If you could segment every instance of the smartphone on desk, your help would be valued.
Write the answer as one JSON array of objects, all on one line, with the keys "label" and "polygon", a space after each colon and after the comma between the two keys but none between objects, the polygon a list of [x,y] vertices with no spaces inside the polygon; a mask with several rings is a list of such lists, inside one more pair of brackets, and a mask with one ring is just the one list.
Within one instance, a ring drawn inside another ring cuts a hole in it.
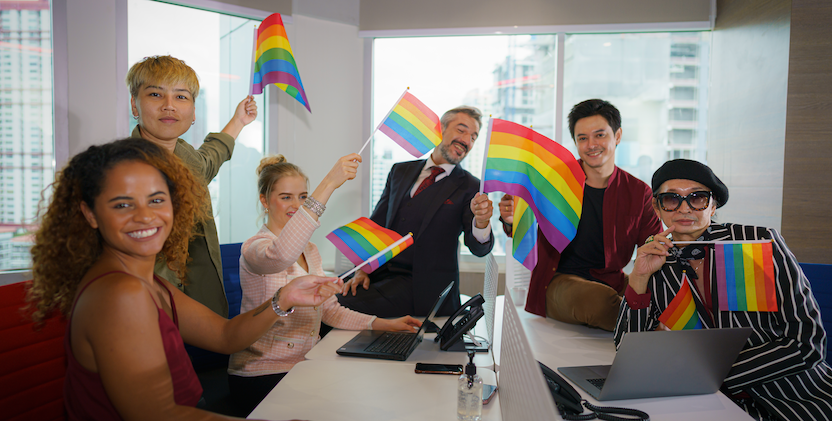
[{"label": "smartphone on desk", "polygon": [[461,364],[438,364],[416,363],[415,369],[415,373],[438,374],[442,374],[461,375],[463,372],[463,368]]},{"label": "smartphone on desk", "polygon": [[482,399],[483,406],[489,403],[494,395],[497,389],[497,386],[488,384],[483,384]]}]

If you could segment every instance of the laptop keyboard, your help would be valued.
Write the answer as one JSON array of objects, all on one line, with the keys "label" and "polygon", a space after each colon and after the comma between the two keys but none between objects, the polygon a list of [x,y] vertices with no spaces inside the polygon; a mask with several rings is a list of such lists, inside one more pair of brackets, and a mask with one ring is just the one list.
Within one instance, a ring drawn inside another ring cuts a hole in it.
[{"label": "laptop keyboard", "polygon": [[601,390],[603,387],[606,379],[604,378],[595,378],[593,379],[586,379],[589,383]]},{"label": "laptop keyboard", "polygon": [[377,339],[365,349],[366,351],[393,354],[402,354],[408,350],[415,335],[411,333],[394,333],[388,332]]}]

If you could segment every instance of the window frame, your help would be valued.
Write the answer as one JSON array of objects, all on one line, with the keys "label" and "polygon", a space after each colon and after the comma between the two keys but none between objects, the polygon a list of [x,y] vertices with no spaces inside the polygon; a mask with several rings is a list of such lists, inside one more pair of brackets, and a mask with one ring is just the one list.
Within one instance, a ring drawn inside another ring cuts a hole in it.
[{"label": "window frame", "polygon": [[[374,40],[378,38],[427,37],[496,35],[524,35],[535,34],[556,35],[556,53],[555,136],[553,140],[563,145],[564,103],[564,53],[566,36],[580,34],[675,32],[686,32],[713,31],[716,17],[716,3],[712,1],[710,19],[706,21],[690,22],[659,22],[635,24],[601,24],[532,26],[461,28],[388,30],[358,30],[358,36],[365,39],[365,57],[364,76],[365,85],[364,107],[367,120],[365,124],[365,137],[369,138],[372,131],[373,110],[376,105],[372,103],[373,91],[373,76]],[[371,153],[362,167],[362,173],[367,181],[362,190],[362,215],[370,215],[372,211],[370,207],[372,183],[373,154]],[[485,264],[482,258],[462,253],[459,246],[458,251],[461,272],[484,272]],[[502,227],[492,227],[492,229],[502,229]],[[505,271],[505,267],[501,267],[501,272]]]}]

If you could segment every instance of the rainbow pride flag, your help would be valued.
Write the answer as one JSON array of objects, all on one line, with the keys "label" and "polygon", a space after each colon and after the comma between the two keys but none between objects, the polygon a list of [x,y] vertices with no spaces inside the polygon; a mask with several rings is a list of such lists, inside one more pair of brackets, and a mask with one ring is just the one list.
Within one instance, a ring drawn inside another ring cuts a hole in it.
[{"label": "rainbow pride flag", "polygon": [[524,200],[518,196],[514,196],[514,208],[512,230],[512,253],[514,258],[530,270],[533,270],[537,263],[537,230],[538,226],[532,210]]},{"label": "rainbow pride flag", "polygon": [[760,243],[724,244],[715,243],[715,249],[716,269],[719,307],[719,311],[778,311],[775,286],[772,245],[770,241]]},{"label": "rainbow pride flag", "polygon": [[265,19],[257,30],[252,79],[252,94],[261,94],[269,83],[273,83],[281,89],[297,100],[311,112],[310,106],[305,92],[280,13],[274,13]]},{"label": "rainbow pride flag", "polygon": [[402,97],[393,107],[378,129],[392,139],[415,157],[419,158],[427,153],[440,143],[442,139],[440,120],[437,115],[414,96],[406,90]]},{"label": "rainbow pride flag", "polygon": [[499,191],[518,196],[527,202],[532,209],[544,236],[561,253],[575,236],[582,210],[583,190],[586,177],[580,165],[569,151],[557,143],[527,127],[508,121],[493,118],[489,123],[486,142],[486,157],[483,166],[482,191],[487,192]]},{"label": "rainbow pride flag", "polygon": [[697,329],[703,328],[701,321],[699,319],[690,285],[690,281],[685,273],[683,274],[682,285],[679,291],[659,318],[659,321],[672,330]]},{"label": "rainbow pride flag", "polygon": [[[326,236],[353,264],[357,266],[403,237],[394,231],[381,227],[368,218],[362,217],[350,223],[335,230]],[[362,268],[363,272],[370,273],[390,260],[404,249],[413,244],[413,240],[411,236],[410,238]]]}]

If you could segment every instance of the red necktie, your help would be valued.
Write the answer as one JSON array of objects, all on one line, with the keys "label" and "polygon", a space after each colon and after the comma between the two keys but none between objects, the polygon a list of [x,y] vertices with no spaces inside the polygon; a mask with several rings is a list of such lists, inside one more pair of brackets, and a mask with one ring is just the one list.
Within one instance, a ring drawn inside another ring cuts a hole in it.
[{"label": "red necktie", "polygon": [[414,197],[431,185],[435,182],[437,176],[446,171],[442,167],[438,166],[432,166],[431,169],[431,174],[425,179],[422,182],[412,196]]}]

